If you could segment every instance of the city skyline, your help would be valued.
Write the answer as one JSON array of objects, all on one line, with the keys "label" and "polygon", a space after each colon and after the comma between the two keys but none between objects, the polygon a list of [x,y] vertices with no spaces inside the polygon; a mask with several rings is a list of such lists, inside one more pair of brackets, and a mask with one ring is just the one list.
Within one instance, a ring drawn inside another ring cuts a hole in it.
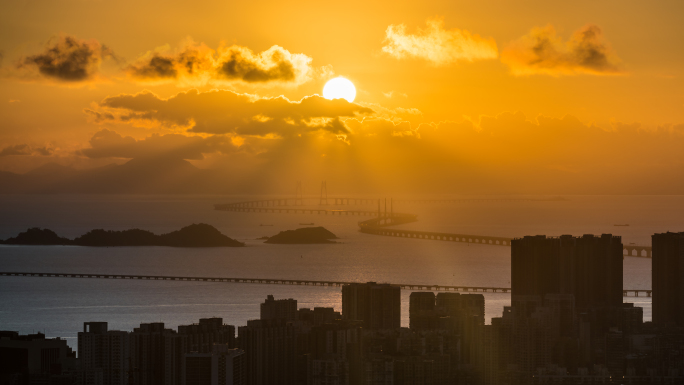
[{"label": "city skyline", "polygon": [[346,1],[20,0],[0,3],[0,385],[571,385],[580,384],[679,385],[684,383],[684,39],[684,2],[574,1]]},{"label": "city skyline", "polygon": [[[78,358],[62,339],[46,339],[44,334],[21,336],[15,332],[3,331],[0,346],[4,359],[14,359],[18,368],[31,364],[31,378],[66,379],[81,384],[345,384],[371,383],[364,376],[383,378],[390,383],[413,381],[428,384],[446,384],[458,381],[480,384],[549,383],[556,381],[605,381],[615,376],[634,384],[659,383],[664,380],[680,381],[684,362],[671,361],[681,354],[679,346],[652,346],[643,339],[684,339],[681,320],[659,315],[667,313],[664,298],[682,291],[679,281],[666,284],[668,291],[654,292],[655,321],[643,323],[643,309],[619,300],[622,289],[622,263],[610,264],[610,260],[620,260],[621,238],[605,234],[595,236],[548,238],[541,236],[519,238],[512,241],[512,306],[506,306],[502,315],[485,324],[485,297],[481,294],[414,292],[410,294],[410,327],[399,328],[399,287],[372,282],[347,284],[342,287],[341,313],[332,308],[298,308],[296,299],[277,299],[270,294],[260,306],[260,318],[238,327],[224,324],[222,318],[202,318],[198,323],[178,326],[178,330],[166,329],[163,322],[144,323],[131,332],[108,330],[107,322],[84,322],[78,337]],[[653,235],[655,263],[670,271],[680,266],[681,255],[670,245],[684,234],[667,233]],[[27,358],[42,346],[56,346],[52,355],[46,356],[44,347],[39,361],[17,358],[13,353],[27,348]],[[620,276],[618,284],[602,285],[605,276]],[[640,359],[625,358],[638,353]]]}]

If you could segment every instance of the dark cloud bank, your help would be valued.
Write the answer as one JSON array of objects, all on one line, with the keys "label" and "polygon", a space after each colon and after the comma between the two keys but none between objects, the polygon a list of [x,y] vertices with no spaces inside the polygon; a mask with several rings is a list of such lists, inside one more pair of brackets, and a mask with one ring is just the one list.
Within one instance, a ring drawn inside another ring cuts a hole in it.
[{"label": "dark cloud bank", "polygon": [[18,64],[19,68],[36,69],[41,75],[57,80],[69,82],[77,82],[93,79],[97,74],[103,60],[114,56],[113,51],[107,47],[94,40],[83,40],[70,36],[63,35],[49,42],[42,53],[25,57]]}]

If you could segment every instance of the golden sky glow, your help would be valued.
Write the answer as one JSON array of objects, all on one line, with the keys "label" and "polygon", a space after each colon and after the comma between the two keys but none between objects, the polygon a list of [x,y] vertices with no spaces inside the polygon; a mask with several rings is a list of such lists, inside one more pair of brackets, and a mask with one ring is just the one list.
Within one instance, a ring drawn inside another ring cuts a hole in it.
[{"label": "golden sky glow", "polygon": [[[353,191],[377,191],[387,188],[450,192],[619,192],[623,178],[640,178],[650,184],[634,192],[684,193],[684,185],[675,188],[656,178],[684,174],[684,3],[680,1],[644,2],[604,1],[550,2],[544,1],[296,2],[144,1],[31,0],[2,2],[0,15],[0,171],[23,173],[50,162],[85,170],[139,158],[168,157],[187,160],[201,169],[216,169],[247,184],[258,173],[263,192],[288,189],[293,180],[328,181]],[[321,98],[325,82],[340,76],[350,80],[357,89],[353,102]]]}]

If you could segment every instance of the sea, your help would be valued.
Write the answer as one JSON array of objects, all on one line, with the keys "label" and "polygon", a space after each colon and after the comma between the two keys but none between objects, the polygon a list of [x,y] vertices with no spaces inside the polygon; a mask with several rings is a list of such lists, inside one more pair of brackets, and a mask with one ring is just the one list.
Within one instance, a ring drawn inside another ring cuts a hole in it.
[{"label": "sea", "polygon": [[[357,223],[368,217],[309,214],[240,213],[213,210],[213,204],[270,198],[266,196],[167,196],[45,195],[2,195],[0,199],[0,240],[12,237],[31,227],[49,228],[64,237],[73,238],[93,229],[120,230],[138,228],[160,233],[170,232],[193,223],[209,223],[228,236],[246,243],[244,248],[99,247],[59,246],[18,246],[0,245],[0,271],[67,273],[86,273],[288,279],[440,285],[510,287],[510,247],[379,236],[359,233]],[[222,317],[225,323],[240,326],[259,317],[260,305],[270,293],[277,299],[292,298],[298,300],[298,308],[332,307],[341,312],[341,288],[186,281],[153,281],[0,276],[0,329],[26,333],[43,332],[48,337],[63,337],[76,350],[78,332],[82,330],[84,322],[106,321],[110,329],[131,331],[141,323],[162,322],[169,328],[197,322],[200,318]],[[418,221],[400,226],[405,229],[494,236],[613,234],[621,236],[624,244],[649,245],[653,232],[684,231],[684,196],[568,196],[553,200],[537,196],[426,196],[413,198],[435,201],[410,203],[388,196],[388,210],[418,214]],[[337,244],[287,245],[266,244],[258,238],[309,224],[325,227],[339,237]],[[626,257],[624,261],[624,289],[651,289],[651,259]],[[510,293],[485,293],[487,322],[501,315],[504,307],[510,304]],[[650,297],[624,297],[644,309],[644,320],[652,318]],[[402,326],[408,326],[408,291],[402,291]],[[329,209],[377,210],[377,204],[354,206],[324,206]],[[306,200],[307,207],[320,208],[318,196]]]}]

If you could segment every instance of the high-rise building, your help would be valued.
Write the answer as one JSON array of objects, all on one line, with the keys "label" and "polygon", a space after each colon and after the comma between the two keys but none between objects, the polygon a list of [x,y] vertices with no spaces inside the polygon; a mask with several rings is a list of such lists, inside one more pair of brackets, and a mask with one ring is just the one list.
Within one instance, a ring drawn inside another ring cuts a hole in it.
[{"label": "high-rise building", "polygon": [[285,299],[275,300],[273,295],[268,295],[266,301],[260,305],[260,320],[266,320],[283,319],[287,321],[295,321],[297,318],[297,300],[291,299]]},{"label": "high-rise building", "polygon": [[292,322],[288,322],[284,319],[272,319],[268,320],[251,320],[247,322],[247,326],[239,326],[238,331],[238,347],[245,351],[246,365],[246,376],[248,380],[248,385],[285,385],[294,384],[298,375],[297,366],[297,343],[296,339],[297,331]]},{"label": "high-rise building", "polygon": [[472,318],[479,324],[483,325],[485,317],[485,300],[484,295],[480,294],[460,294],[460,311],[467,317]]},{"label": "high-rise building", "polygon": [[131,371],[133,380],[136,385],[170,385],[175,384],[176,374],[180,368],[176,368],[174,356],[177,352],[167,343],[172,336],[178,335],[174,330],[165,328],[162,322],[156,323],[143,323],[130,334],[131,352]]},{"label": "high-rise building", "polygon": [[66,340],[59,338],[49,339],[42,333],[23,335],[13,331],[0,331],[0,383],[5,384],[63,384],[82,383],[82,378],[78,370],[78,363],[75,352],[68,346]]},{"label": "high-rise building", "polygon": [[218,344],[224,345],[230,348],[236,348],[235,333],[235,326],[223,324],[223,319],[218,317],[200,319],[199,323],[178,326],[178,333],[167,334],[165,338],[166,362],[167,372],[171,373],[173,383],[167,379],[167,385],[180,385],[183,381],[182,367],[185,354],[190,352],[203,353],[212,353],[213,345]]},{"label": "high-rise building", "polygon": [[[539,368],[562,367],[574,371],[580,366],[587,366],[599,362],[607,363],[606,342],[619,337],[613,331],[619,328],[635,328],[639,313],[624,306],[622,297],[623,251],[620,237],[604,234],[600,236],[586,235],[576,237],[565,235],[559,237],[531,236],[515,239],[511,243],[511,284],[512,290],[511,305],[511,346],[515,346],[515,353],[512,358],[521,374],[528,375]],[[623,373],[617,369],[619,361],[612,360],[611,369],[616,376]],[[615,342],[612,347],[620,346]]]},{"label": "high-rise building", "polygon": [[211,352],[202,353],[196,352],[186,353],[183,358],[182,370],[183,376],[183,380],[182,385],[246,385],[245,368],[245,352],[239,349],[231,348],[225,344],[213,344]]},{"label": "high-rise building", "polygon": [[344,285],[342,289],[342,315],[344,320],[359,320],[364,322],[364,327],[368,329],[395,329],[400,327],[401,308],[400,287],[387,284],[378,284],[374,282],[356,283]]},{"label": "high-rise building", "polygon": [[336,312],[334,308],[328,307],[315,307],[313,310],[309,308],[302,308],[297,310],[297,319],[302,322],[311,326],[319,326],[325,324],[334,322],[342,319],[340,312]]},{"label": "high-rise building", "polygon": [[668,232],[652,235],[652,319],[655,324],[674,326],[684,326],[684,232],[676,233]]},{"label": "high-rise building", "polygon": [[84,322],[83,332],[78,332],[78,350],[82,369],[84,373],[84,385],[123,385],[128,383],[130,356],[130,334],[124,331],[108,330],[108,322]]},{"label": "high-rise building", "polygon": [[591,235],[576,237],[565,235],[559,237],[531,236],[514,239],[511,243],[511,277],[512,299],[514,308],[519,296],[535,296],[543,300],[546,294],[572,294],[575,298],[575,304],[578,309],[614,307],[620,307],[622,303],[622,282],[623,278],[621,237],[604,234],[599,237]]},{"label": "high-rise building", "polygon": [[435,294],[432,292],[412,292],[409,297],[409,327],[413,330],[427,330],[436,328],[437,319],[437,315],[435,311]]},{"label": "high-rise building", "polygon": [[361,331],[359,327],[345,322],[340,322],[333,324],[326,324],[311,328],[307,360],[307,383],[318,385],[345,385],[350,383],[350,373],[355,367],[355,356],[356,350],[361,340]]},{"label": "high-rise building", "polygon": [[226,345],[230,348],[235,348],[235,327],[231,325],[223,324],[223,319],[219,317],[203,318],[196,324],[178,326],[178,335],[187,337],[187,352],[211,353],[214,344],[219,344]]},{"label": "high-rise building", "polygon": [[461,303],[461,293],[445,293],[443,292],[436,295],[436,308],[443,314],[450,316],[455,315],[460,311]]}]

